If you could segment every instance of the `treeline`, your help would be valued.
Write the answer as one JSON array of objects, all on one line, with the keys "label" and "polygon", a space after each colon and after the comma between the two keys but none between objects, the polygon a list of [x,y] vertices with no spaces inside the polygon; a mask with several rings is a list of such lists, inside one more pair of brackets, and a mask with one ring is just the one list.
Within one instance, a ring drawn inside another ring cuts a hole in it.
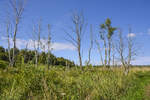
[{"label": "treeline", "polygon": [[[38,56],[39,59],[38,62],[39,65],[45,65],[49,63],[50,66],[57,66],[57,65],[61,66],[65,66],[70,67],[75,66],[74,62],[69,60],[62,57],[57,57],[51,53],[50,54],[50,59],[46,59],[48,58],[48,53],[44,52],[40,52]],[[35,52],[34,50],[30,50],[22,49],[23,50],[16,49],[16,66],[18,66],[18,67],[23,65],[26,64],[34,64],[32,65],[36,64],[35,59]],[[2,68],[7,67],[3,64],[9,64],[9,58],[8,49],[6,49],[0,46],[0,64],[1,62],[0,66],[1,65],[0,67],[4,67]],[[10,52],[11,56],[13,54],[13,50],[11,48]]]}]

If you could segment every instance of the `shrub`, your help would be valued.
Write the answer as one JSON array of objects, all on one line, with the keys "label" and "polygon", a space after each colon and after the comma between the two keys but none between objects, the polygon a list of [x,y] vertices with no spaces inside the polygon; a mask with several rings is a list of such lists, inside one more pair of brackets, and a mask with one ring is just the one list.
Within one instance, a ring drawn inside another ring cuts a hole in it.
[{"label": "shrub", "polygon": [[0,69],[6,69],[9,64],[8,63],[8,62],[1,60],[0,61]]}]

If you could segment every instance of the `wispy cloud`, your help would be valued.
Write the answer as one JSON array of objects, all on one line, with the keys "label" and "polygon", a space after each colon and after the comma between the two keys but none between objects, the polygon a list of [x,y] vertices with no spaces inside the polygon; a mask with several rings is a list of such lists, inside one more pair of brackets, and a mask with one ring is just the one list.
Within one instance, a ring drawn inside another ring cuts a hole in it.
[{"label": "wispy cloud", "polygon": [[130,33],[126,36],[129,37],[135,37],[137,35],[134,33]]},{"label": "wispy cloud", "polygon": [[[17,37],[16,42],[17,48],[21,49],[26,47],[26,45],[28,45],[28,49],[29,49],[33,50],[34,48],[34,46],[36,46],[38,42],[37,41],[36,39],[35,41],[31,39],[26,40],[22,39],[18,39]],[[75,48],[72,44],[68,43],[53,42],[51,45],[51,49],[56,50],[54,51],[65,50],[75,50]],[[47,40],[41,39],[41,40],[42,45],[46,45],[45,46],[46,51],[48,47],[47,46]],[[7,44],[6,39],[8,39],[4,37],[0,38],[4,41],[3,44],[4,45],[6,46]],[[11,48],[13,45],[13,41],[11,37],[10,42]]]}]

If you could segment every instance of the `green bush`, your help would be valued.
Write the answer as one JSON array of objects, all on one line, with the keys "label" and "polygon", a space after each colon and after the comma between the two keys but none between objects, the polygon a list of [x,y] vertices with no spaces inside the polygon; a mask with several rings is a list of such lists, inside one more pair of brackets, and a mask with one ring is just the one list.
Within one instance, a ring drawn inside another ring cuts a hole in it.
[{"label": "green bush", "polygon": [[8,63],[8,62],[1,60],[0,61],[0,69],[6,69],[9,64]]}]

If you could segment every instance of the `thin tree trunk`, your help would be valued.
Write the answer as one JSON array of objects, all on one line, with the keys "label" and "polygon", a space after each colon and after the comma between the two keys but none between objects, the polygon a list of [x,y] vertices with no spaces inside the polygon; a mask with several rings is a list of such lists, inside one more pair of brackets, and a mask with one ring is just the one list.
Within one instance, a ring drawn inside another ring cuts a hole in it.
[{"label": "thin tree trunk", "polygon": [[18,19],[16,19],[15,29],[14,33],[13,42],[13,54],[12,61],[12,65],[14,68],[16,61],[16,37],[18,29]]},{"label": "thin tree trunk", "polygon": [[100,55],[101,60],[100,63],[101,61],[100,65],[101,64],[101,62],[104,67],[104,62],[101,50],[100,46],[98,42],[99,41],[95,41]]},{"label": "thin tree trunk", "polygon": [[51,34],[50,25],[48,23],[48,59],[47,57],[48,68],[49,70],[50,64],[50,57],[51,49],[50,51],[51,39]]},{"label": "thin tree trunk", "polygon": [[36,49],[35,53],[35,57],[36,59],[35,58],[36,67],[38,67],[38,54]]},{"label": "thin tree trunk", "polygon": [[112,43],[112,48],[113,52],[112,57],[112,65],[115,66],[115,47],[113,41]]},{"label": "thin tree trunk", "polygon": [[110,68],[111,56],[111,40],[109,38],[108,43],[108,65]]},{"label": "thin tree trunk", "polygon": [[93,46],[93,35],[92,24],[90,27],[90,46],[88,54],[88,60],[87,65],[89,65],[91,60],[91,53]]},{"label": "thin tree trunk", "polygon": [[82,62],[81,53],[80,44],[78,47],[78,53],[79,59],[80,67],[82,70]]},{"label": "thin tree trunk", "polygon": [[106,42],[104,38],[104,44],[105,52],[105,56],[104,67],[108,66],[107,65],[107,51]]},{"label": "thin tree trunk", "polygon": [[12,64],[11,56],[10,49],[10,37],[9,32],[10,24],[11,23],[7,22],[7,26],[5,27],[7,27],[6,32],[7,30],[7,38],[8,46],[8,50],[9,62],[9,66],[13,65]]}]

